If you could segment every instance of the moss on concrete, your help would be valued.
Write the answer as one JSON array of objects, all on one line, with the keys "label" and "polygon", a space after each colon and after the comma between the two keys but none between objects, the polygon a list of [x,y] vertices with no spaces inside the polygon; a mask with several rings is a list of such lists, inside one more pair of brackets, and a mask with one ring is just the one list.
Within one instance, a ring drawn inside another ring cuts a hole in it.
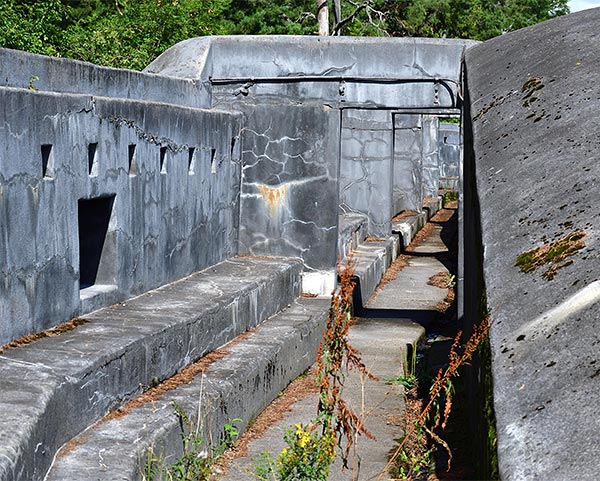
[{"label": "moss on concrete", "polygon": [[562,238],[549,244],[545,244],[520,254],[516,259],[515,266],[520,267],[521,271],[526,272],[531,272],[538,268],[549,264],[549,268],[544,272],[543,277],[548,280],[552,280],[558,270],[574,262],[567,258],[573,255],[585,246],[585,238],[586,234],[581,230],[577,230]]}]

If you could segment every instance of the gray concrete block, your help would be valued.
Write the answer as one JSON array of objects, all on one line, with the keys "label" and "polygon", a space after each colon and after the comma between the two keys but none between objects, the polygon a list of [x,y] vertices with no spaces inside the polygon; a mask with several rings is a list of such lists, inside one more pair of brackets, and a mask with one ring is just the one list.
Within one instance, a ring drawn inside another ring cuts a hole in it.
[{"label": "gray concrete block", "polygon": [[398,238],[394,236],[381,241],[368,242],[359,246],[355,251],[354,256],[354,264],[355,276],[357,280],[357,286],[355,289],[355,302],[364,307],[372,295],[387,269],[398,254],[400,250],[400,244]]},{"label": "gray concrete block", "polygon": [[420,213],[406,217],[397,222],[393,222],[392,229],[393,233],[399,234],[402,244],[401,243],[402,248],[406,248],[412,241],[420,229],[423,228],[427,221],[427,213]]},{"label": "gray concrete block", "polygon": [[0,405],[4,414],[0,420],[0,432],[3,438],[0,444],[0,472],[2,481],[41,480],[56,451],[62,444],[113,409],[140,393],[141,388],[163,380],[194,361],[286,307],[299,295],[301,263],[295,260],[247,258],[229,260],[170,285],[87,316],[89,323],[57,337],[43,339],[24,347],[8,350],[0,360],[3,376],[0,382]]},{"label": "gray concrete block", "polygon": [[368,219],[365,215],[357,214],[343,214],[339,216],[338,229],[338,256],[340,259],[344,259],[356,248],[363,243],[367,236],[367,231]]}]

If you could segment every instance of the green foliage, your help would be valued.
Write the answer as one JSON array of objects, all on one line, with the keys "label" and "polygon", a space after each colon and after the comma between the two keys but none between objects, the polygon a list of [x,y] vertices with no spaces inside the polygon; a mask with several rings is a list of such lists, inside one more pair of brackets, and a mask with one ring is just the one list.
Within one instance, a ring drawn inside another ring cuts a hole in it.
[{"label": "green foliage", "polygon": [[[442,203],[444,207],[448,206],[450,203],[458,201],[458,192],[452,189],[449,189],[445,188],[442,193]],[[454,279],[451,280],[454,281]]]},{"label": "green foliage", "polygon": [[294,480],[311,481],[327,481],[331,464],[335,456],[335,446],[336,442],[331,433],[322,434],[318,432],[316,424],[305,426],[301,424],[296,424],[294,429],[289,429],[283,437],[289,447],[282,450],[275,461],[268,452],[262,453],[261,457],[255,463],[255,477],[262,481],[290,481]]},{"label": "green foliage", "polygon": [[[142,69],[168,48],[178,42],[196,36],[222,34],[284,34],[309,35],[318,32],[315,0],[284,0],[276,2],[261,0],[250,2],[242,0],[0,0],[0,46],[49,55],[68,57],[114,67]],[[380,35],[471,38],[482,40],[567,13],[567,0],[363,0],[356,2],[341,0],[341,35]],[[332,33],[334,29],[333,1],[329,1]]]},{"label": "green foliage", "polygon": [[231,0],[230,7],[224,12],[223,21],[225,31],[229,34],[260,34],[309,35],[318,32],[318,27],[315,12],[315,0],[285,0],[274,2],[267,0],[258,0],[251,2],[243,0]]},{"label": "green foliage", "polygon": [[119,0],[113,3],[100,5],[92,10],[89,15],[80,17],[65,33],[61,49],[61,55],[103,65],[140,70],[144,68],[166,49],[185,39],[198,36],[224,33],[219,24],[219,19],[223,12],[229,5],[229,0]]},{"label": "green foliage", "polygon": [[0,47],[17,49],[47,55],[57,55],[61,52],[58,46],[61,40],[62,30],[68,20],[69,8],[59,0],[31,0],[27,1],[11,0],[1,0],[0,5]]},{"label": "green foliage", "polygon": [[416,375],[403,375],[396,378],[384,378],[384,380],[387,384],[396,385],[401,385],[407,389],[411,389],[416,385],[417,379]]},{"label": "green foliage", "polygon": [[567,0],[401,0],[397,1],[386,1],[385,9],[388,16],[388,29],[393,36],[464,38],[484,40],[558,16],[569,13]]}]

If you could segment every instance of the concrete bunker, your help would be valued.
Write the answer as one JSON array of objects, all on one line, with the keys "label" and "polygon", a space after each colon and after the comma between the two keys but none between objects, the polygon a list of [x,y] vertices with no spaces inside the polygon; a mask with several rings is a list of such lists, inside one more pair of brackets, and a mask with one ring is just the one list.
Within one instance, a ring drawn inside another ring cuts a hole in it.
[{"label": "concrete bunker", "polygon": [[[391,217],[400,210],[422,210],[422,200],[442,186],[461,187],[463,239],[460,310],[464,321],[479,318],[484,286],[491,316],[497,320],[491,333],[501,475],[507,479],[567,479],[576,465],[578,479],[596,479],[593,413],[597,334],[590,332],[592,342],[567,336],[563,332],[597,324],[597,302],[584,305],[576,314],[562,310],[559,324],[551,327],[543,316],[573,298],[583,286],[597,286],[597,217],[589,197],[597,182],[595,98],[599,10],[556,20],[478,45],[467,41],[408,39],[195,38],[173,47],[142,73],[116,71],[77,62],[2,50],[0,154],[0,286],[0,343],[53,326],[72,317],[127,299],[211,266],[197,281],[179,284],[188,296],[213,289],[229,293],[209,331],[186,328],[189,342],[157,349],[149,362],[162,379],[205,350],[225,342],[227,336],[261,322],[292,301],[303,290],[319,294],[332,289],[336,258],[359,232],[383,238],[392,234]],[[586,232],[586,247],[550,283],[514,269],[517,256],[575,226]],[[0,479],[41,479],[50,461],[25,444],[9,448],[20,456],[22,472],[0,456]],[[42,441],[49,454],[116,400],[130,397],[140,383],[131,378],[118,394],[109,394],[81,423]],[[238,279],[236,269],[255,274],[258,268],[280,270],[277,291],[270,284]],[[81,389],[78,378],[67,388],[49,374],[26,367],[38,389]],[[118,286],[88,302],[81,298],[80,284]],[[523,89],[533,80],[545,86],[533,102]],[[30,414],[2,422],[20,422],[36,433],[39,426]],[[75,228],[95,233],[96,245],[86,247]],[[439,118],[463,114],[462,126],[449,128]],[[82,211],[104,220],[94,227],[78,221]],[[461,128],[465,135],[465,176],[461,182]],[[143,328],[160,326],[161,305],[155,304],[156,315]],[[27,88],[31,71],[40,77],[35,93]],[[38,116],[29,120],[13,114],[19,106]],[[7,376],[4,397],[21,378]],[[289,258],[283,263],[258,258],[272,254]],[[559,172],[569,194],[556,187]],[[54,400],[38,411],[55,412]],[[96,368],[85,366],[78,373],[85,377]],[[263,309],[275,297],[280,304]],[[564,52],[578,52],[576,62]],[[567,451],[572,464],[562,462]]]}]

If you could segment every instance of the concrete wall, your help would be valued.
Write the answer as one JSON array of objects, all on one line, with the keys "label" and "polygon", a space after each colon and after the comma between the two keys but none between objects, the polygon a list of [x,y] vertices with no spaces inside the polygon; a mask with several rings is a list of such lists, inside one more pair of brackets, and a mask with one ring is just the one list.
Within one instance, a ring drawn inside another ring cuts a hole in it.
[{"label": "concrete wall", "polygon": [[[360,212],[369,216],[369,234],[378,237],[391,234],[392,202],[387,181],[394,179],[392,114],[394,110],[428,108],[432,113],[452,110],[458,114],[460,105],[457,86],[461,81],[461,61],[465,48],[474,42],[458,40],[396,38],[392,39],[370,38],[268,36],[264,37],[220,37],[191,39],[172,47],[147,68],[147,72],[212,83],[211,105],[216,108],[236,109],[247,113],[247,131],[264,132],[268,126],[270,139],[294,138],[331,139],[324,143],[316,141],[312,158],[318,163],[326,165],[329,173],[336,171],[340,163],[341,179],[331,177],[327,184],[310,183],[300,192],[309,199],[295,200],[308,206],[313,198],[322,198],[324,188],[331,189],[326,197],[332,200],[340,194],[342,212]],[[316,212],[318,228],[334,229],[323,240],[318,262],[311,258],[311,236],[289,238],[285,225],[291,217],[283,216],[276,222],[272,215],[268,224],[257,222],[254,214],[261,204],[256,199],[264,196],[252,185],[242,187],[243,192],[256,196],[245,209],[247,198],[242,199],[242,218],[242,251],[268,253],[274,251],[286,255],[300,255],[311,268],[332,270],[336,261],[337,222],[323,212]],[[301,106],[313,108],[315,112],[332,109],[343,111],[341,132],[339,122],[327,121],[328,131],[323,131],[324,123],[316,116],[313,122],[294,123],[278,112],[295,111]],[[252,172],[251,182],[279,188],[284,185],[273,177],[272,163],[258,163],[251,157],[244,157],[244,166],[247,158]],[[437,139],[432,137],[425,162],[428,168],[436,161]],[[297,182],[304,182],[306,172],[296,170]],[[273,235],[283,235],[284,239],[273,242]],[[261,109],[260,105],[278,106],[274,109]],[[258,217],[267,218],[266,211],[259,211]],[[291,157],[286,155],[280,162],[288,163]],[[334,148],[336,141],[341,145],[341,151]]]},{"label": "concrete wall", "polygon": [[373,236],[382,238],[391,234],[392,204],[393,165],[392,160],[392,112],[385,110],[365,110],[347,109],[342,111],[340,186],[340,208],[342,212],[366,214],[369,220],[368,233]]},{"label": "concrete wall", "polygon": [[[597,195],[600,178],[598,67],[600,60],[600,8],[574,14],[496,38],[468,50],[466,57],[467,87],[472,128],[472,146],[464,164],[474,170],[470,207],[478,210],[469,220],[481,222],[480,245],[472,243],[465,255],[465,275],[475,282],[479,278],[469,264],[482,253],[483,263],[479,287],[485,286],[492,325],[491,342],[498,452],[501,480],[596,480],[600,447],[596,437],[600,428],[598,374],[600,299],[598,283],[600,218]],[[525,273],[516,264],[517,256],[537,247],[548,247],[576,230],[585,233],[585,247],[569,258],[550,280],[543,273],[560,262],[544,265]],[[479,304],[476,291],[466,306]],[[477,225],[470,226],[473,234],[477,234]]]},{"label": "concrete wall", "polygon": [[460,130],[460,125],[452,123],[444,122],[442,118],[439,123],[438,136],[439,174],[439,187],[455,190],[458,190],[458,185],[460,170],[461,146],[462,146]]},{"label": "concrete wall", "polygon": [[241,125],[239,115],[140,101],[2,87],[0,91],[0,274],[0,345],[18,336],[48,328],[79,314],[149,290],[234,255],[237,247],[240,164],[237,150],[232,148],[232,139],[238,139]]},{"label": "concrete wall", "polygon": [[[3,98],[0,128],[0,230],[3,246],[0,256],[2,295],[0,299],[0,344],[23,334],[50,327],[77,315],[170,282],[235,254],[300,256],[307,275],[316,275],[317,292],[329,293],[334,286],[340,189],[345,209],[369,216],[369,235],[389,235],[393,207],[391,196],[393,173],[393,112],[424,107],[430,112],[459,111],[460,62],[469,41],[429,39],[378,39],[294,37],[219,37],[192,39],[171,48],[143,73],[100,67],[85,63],[0,49],[0,92]],[[426,129],[431,135],[419,161],[428,169],[434,164],[434,129]],[[340,186],[340,163],[344,163]],[[198,110],[202,106],[220,110]]]},{"label": "concrete wall", "polygon": [[182,105],[190,107],[210,107],[209,89],[207,85],[190,79],[175,79],[129,70],[104,67],[69,59],[49,57],[15,50],[0,48],[0,86],[33,89],[41,91],[96,95],[115,98],[123,98]]}]

